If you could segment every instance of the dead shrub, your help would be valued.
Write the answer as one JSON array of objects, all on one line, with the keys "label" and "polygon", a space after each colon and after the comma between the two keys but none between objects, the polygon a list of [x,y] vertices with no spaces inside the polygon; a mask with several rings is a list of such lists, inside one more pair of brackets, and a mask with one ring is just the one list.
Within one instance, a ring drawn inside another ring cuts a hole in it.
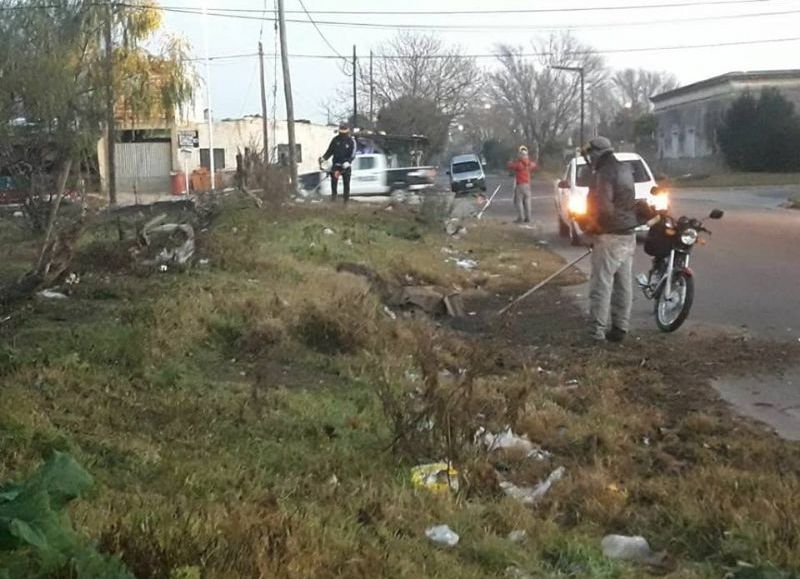
[{"label": "dead shrub", "polygon": [[265,318],[263,319],[258,319],[248,328],[244,332],[237,341],[236,346],[238,351],[245,355],[257,357],[263,354],[271,348],[281,343],[286,336],[286,329],[284,324],[279,320],[272,318]]}]

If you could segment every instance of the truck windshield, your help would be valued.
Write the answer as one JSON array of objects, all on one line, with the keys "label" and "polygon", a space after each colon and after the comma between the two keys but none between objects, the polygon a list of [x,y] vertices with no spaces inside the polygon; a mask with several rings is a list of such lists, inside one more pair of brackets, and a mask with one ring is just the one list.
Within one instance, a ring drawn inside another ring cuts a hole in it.
[{"label": "truck windshield", "polygon": [[[651,179],[645,166],[641,160],[630,160],[628,161],[622,161],[622,164],[631,170],[634,178],[634,183],[642,183],[649,182]],[[576,185],[579,187],[589,187],[591,184],[591,170],[586,164],[577,166],[577,174]]]},{"label": "truck windshield", "polygon": [[468,162],[455,163],[452,167],[452,171],[454,174],[459,173],[476,172],[480,170],[480,164],[476,161],[466,161]]}]

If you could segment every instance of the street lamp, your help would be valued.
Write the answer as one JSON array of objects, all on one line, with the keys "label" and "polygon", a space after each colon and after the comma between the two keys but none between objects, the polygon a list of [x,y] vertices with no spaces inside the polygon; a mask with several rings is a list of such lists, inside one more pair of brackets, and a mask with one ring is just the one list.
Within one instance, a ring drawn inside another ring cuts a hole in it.
[{"label": "street lamp", "polygon": [[580,79],[581,98],[580,113],[580,146],[583,147],[584,143],[584,120],[585,116],[584,109],[585,105],[584,78],[584,67],[576,67],[552,65],[548,67],[556,70],[560,70],[579,73]]}]

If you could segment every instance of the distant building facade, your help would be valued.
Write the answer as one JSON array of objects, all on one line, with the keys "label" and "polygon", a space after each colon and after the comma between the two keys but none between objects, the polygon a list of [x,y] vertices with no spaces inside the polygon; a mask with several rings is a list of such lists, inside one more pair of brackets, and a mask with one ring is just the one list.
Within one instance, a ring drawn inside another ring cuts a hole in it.
[{"label": "distant building facade", "polygon": [[657,122],[657,164],[663,170],[671,173],[712,171],[724,167],[724,160],[719,149],[717,134],[725,113],[735,99],[744,93],[749,92],[758,97],[762,90],[768,88],[778,89],[784,97],[795,103],[796,110],[800,111],[800,70],[778,70],[770,71],[733,72],[708,79],[651,97]]}]

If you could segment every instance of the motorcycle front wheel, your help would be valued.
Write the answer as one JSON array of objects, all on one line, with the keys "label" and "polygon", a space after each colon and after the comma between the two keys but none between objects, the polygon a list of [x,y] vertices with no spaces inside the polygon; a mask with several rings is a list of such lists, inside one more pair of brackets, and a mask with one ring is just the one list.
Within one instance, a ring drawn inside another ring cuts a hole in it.
[{"label": "motorcycle front wheel", "polygon": [[672,332],[676,330],[684,323],[688,316],[693,302],[694,292],[694,279],[682,271],[678,271],[673,274],[670,296],[666,294],[664,285],[656,297],[655,306],[654,306],[656,322],[660,330],[664,332]]}]

